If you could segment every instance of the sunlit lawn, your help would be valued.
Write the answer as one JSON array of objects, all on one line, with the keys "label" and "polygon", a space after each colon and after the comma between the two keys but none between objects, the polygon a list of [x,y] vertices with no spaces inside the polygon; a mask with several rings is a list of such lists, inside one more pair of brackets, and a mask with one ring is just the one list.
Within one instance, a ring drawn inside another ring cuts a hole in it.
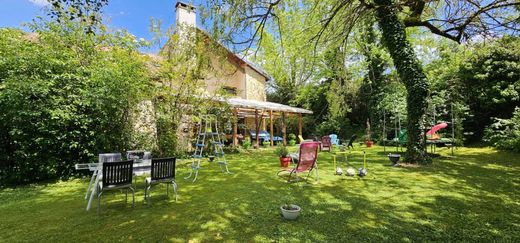
[{"label": "sunlit lawn", "polygon": [[[86,212],[84,195],[88,181],[83,179],[0,190],[0,242],[24,241],[67,242],[106,241],[110,242],[127,240],[148,242],[163,241],[275,241],[343,242],[358,241],[494,241],[520,242],[520,155],[496,151],[488,148],[459,148],[452,157],[446,148],[437,150],[441,153],[432,166],[392,168],[381,147],[368,148],[368,176],[362,179],[355,177],[333,176],[332,155],[326,152],[319,154],[320,182],[289,184],[283,179],[275,176],[279,162],[271,150],[266,149],[246,154],[227,155],[233,175],[221,174],[218,165],[206,162],[195,183],[182,179],[188,172],[187,160],[178,165],[179,200],[175,202],[174,197],[167,198],[164,185],[154,188],[151,205],[143,204],[143,182],[139,183],[135,208],[131,208],[131,199],[125,206],[123,193],[115,192],[108,193],[103,197],[101,215],[96,214],[95,203],[92,211]],[[287,201],[294,202],[302,207],[301,218],[292,222],[281,219],[279,206]],[[353,156],[352,166],[361,167],[361,155]]]}]

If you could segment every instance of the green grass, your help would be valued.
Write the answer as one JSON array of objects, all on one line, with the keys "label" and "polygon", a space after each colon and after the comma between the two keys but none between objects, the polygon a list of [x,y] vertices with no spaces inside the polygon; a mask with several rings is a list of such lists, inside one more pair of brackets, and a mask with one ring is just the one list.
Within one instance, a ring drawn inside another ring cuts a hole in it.
[{"label": "green grass", "polygon": [[[85,211],[84,194],[88,180],[82,179],[0,190],[0,241],[90,242],[95,241],[168,241],[185,242],[191,240],[196,242],[221,241],[305,241],[309,242],[396,241],[483,241],[520,242],[520,154],[499,152],[489,148],[459,148],[453,158],[445,149],[440,149],[441,156],[435,159],[433,166],[392,168],[381,147],[368,149],[368,176],[362,179],[356,177],[334,176],[331,153],[319,154],[320,182],[290,184],[275,175],[278,169],[278,161],[272,150],[266,149],[241,155],[227,155],[233,175],[220,174],[217,164],[203,163],[204,167],[195,183],[183,179],[189,168],[185,162],[178,165],[179,202],[175,202],[173,196],[167,199],[164,186],[154,188],[151,205],[143,204],[143,182],[138,185],[135,209],[124,203],[124,194],[117,192],[108,193],[103,197],[101,214],[97,216],[95,207],[89,212]],[[301,206],[303,211],[298,221],[289,222],[281,219],[279,207],[288,200]],[[355,168],[361,166],[361,154],[353,157]]]}]

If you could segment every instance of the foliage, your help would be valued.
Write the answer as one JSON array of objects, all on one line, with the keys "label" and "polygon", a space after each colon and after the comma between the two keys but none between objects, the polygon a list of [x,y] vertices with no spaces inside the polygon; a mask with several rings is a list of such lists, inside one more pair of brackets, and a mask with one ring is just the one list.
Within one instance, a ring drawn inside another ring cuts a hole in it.
[{"label": "foliage", "polygon": [[424,151],[423,134],[422,129],[424,128],[422,120],[425,113],[427,92],[428,92],[428,85],[425,75],[413,49],[410,43],[407,39],[404,25],[398,18],[397,13],[397,9],[392,0],[375,0],[374,2],[379,6],[376,10],[376,14],[380,28],[382,29],[382,35],[383,41],[391,56],[400,78],[405,85],[407,90],[407,129],[408,133],[407,150],[405,160],[409,162],[423,163],[428,161]]},{"label": "foliage", "polygon": [[481,138],[483,134],[483,129],[492,122],[491,117],[506,119],[511,117],[515,107],[520,106],[520,52],[517,51],[520,47],[520,38],[516,37],[505,37],[489,43],[483,43],[475,45],[468,56],[460,66],[458,74],[459,78],[462,82],[463,90],[468,100],[468,104],[473,116],[469,118],[465,124],[469,130],[475,133],[473,140],[477,140]]},{"label": "foliage", "polygon": [[242,146],[243,148],[247,150],[247,149],[251,148],[252,145],[250,137],[246,137],[243,141]]},{"label": "foliage", "polygon": [[[156,69],[152,78],[155,84],[153,91],[153,104],[156,120],[157,134],[158,156],[167,157],[186,153],[190,145],[189,133],[179,136],[181,130],[185,129],[189,131],[192,125],[202,120],[206,122],[210,121],[218,123],[220,127],[219,131],[224,131],[224,126],[231,122],[229,108],[226,104],[214,102],[213,96],[224,94],[218,92],[209,96],[204,92],[206,88],[204,80],[211,78],[220,78],[226,73],[231,73],[235,71],[234,67],[230,67],[226,59],[227,55],[226,50],[217,43],[205,41],[207,37],[205,33],[197,31],[189,26],[177,26],[175,34],[169,30],[162,32],[159,20],[152,22],[155,41],[167,37],[169,41],[163,46],[158,56],[153,59],[152,66]],[[216,60],[211,60],[212,53]],[[211,152],[207,148],[205,152]]]},{"label": "foliage", "polygon": [[488,126],[485,131],[485,141],[494,146],[500,149],[509,150],[520,152],[520,108],[517,107],[511,119],[505,119],[495,118],[493,123]]},{"label": "foliage", "polygon": [[[101,215],[97,215],[95,205],[89,213],[85,211],[84,193],[89,180],[76,180],[0,189],[0,227],[3,241],[10,242],[63,242],[106,242],[129,241],[158,242],[166,241],[185,242],[190,240],[204,242],[368,242],[520,242],[518,192],[519,154],[486,148],[457,148],[453,158],[447,148],[437,148],[442,156],[436,158],[434,166],[392,168],[382,147],[376,146],[367,150],[369,176],[361,179],[333,175],[332,153],[319,152],[319,184],[310,179],[309,185],[302,182],[290,186],[284,177],[278,178],[274,175],[279,169],[278,157],[271,148],[243,154],[226,155],[233,175],[222,174],[217,164],[204,163],[196,183],[180,178],[191,170],[185,161],[178,161],[177,168],[179,200],[166,196],[166,184],[158,185],[152,189],[151,204],[144,204],[144,177],[137,177],[136,208],[131,208],[131,199],[125,205],[125,195],[118,190],[103,194]],[[280,217],[280,206],[285,202],[303,207],[299,220],[289,224]],[[352,168],[362,167],[362,151],[352,151],[348,158]],[[347,165],[338,157],[341,168]]]},{"label": "foliage", "polygon": [[270,141],[263,141],[262,144],[262,146],[267,147],[271,146],[270,145]]},{"label": "foliage", "polygon": [[102,8],[108,4],[108,0],[47,0],[50,4],[50,8],[48,14],[51,18],[56,20],[58,23],[78,20],[78,22],[82,23],[82,27],[85,32],[89,34],[93,34],[101,25],[101,20]]},{"label": "foliage", "polygon": [[288,140],[288,144],[291,146],[294,146],[296,143],[296,135],[294,133],[290,133],[288,136],[289,142]]},{"label": "foliage", "polygon": [[288,157],[289,153],[289,151],[287,147],[282,145],[280,145],[276,147],[275,154],[279,156],[280,157]]},{"label": "foliage", "polygon": [[98,153],[130,150],[132,146],[131,141],[132,137],[131,114],[141,99],[141,95],[146,95],[148,75],[145,65],[145,58],[136,51],[140,44],[127,32],[101,32],[95,37],[83,32],[84,25],[76,22],[63,22],[59,24],[51,22],[40,22],[30,26],[35,33],[27,33],[14,29],[0,29],[0,111],[0,181],[7,183],[25,183],[59,177],[68,177],[74,173],[74,164],[94,162]]}]

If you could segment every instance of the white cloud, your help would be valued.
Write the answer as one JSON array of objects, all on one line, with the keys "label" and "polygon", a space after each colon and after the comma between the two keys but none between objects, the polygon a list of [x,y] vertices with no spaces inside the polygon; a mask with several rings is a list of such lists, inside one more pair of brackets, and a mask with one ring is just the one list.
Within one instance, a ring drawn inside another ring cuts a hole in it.
[{"label": "white cloud", "polygon": [[38,6],[45,6],[49,5],[49,4],[48,0],[28,0],[32,3]]}]

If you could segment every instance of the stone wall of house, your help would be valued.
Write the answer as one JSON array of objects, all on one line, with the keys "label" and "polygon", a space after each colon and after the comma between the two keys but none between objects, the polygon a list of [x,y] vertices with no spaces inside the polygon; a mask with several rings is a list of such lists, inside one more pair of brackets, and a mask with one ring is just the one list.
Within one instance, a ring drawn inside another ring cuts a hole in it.
[{"label": "stone wall of house", "polygon": [[156,125],[155,114],[152,102],[150,100],[146,100],[139,103],[131,116],[134,131],[133,135],[132,142],[133,149],[145,150],[149,151],[153,151],[157,146],[156,141],[157,132]]},{"label": "stone wall of house", "polygon": [[220,89],[224,87],[236,88],[236,94],[234,97],[242,98],[246,98],[245,72],[244,68],[226,58],[221,58],[216,56],[216,54],[211,53],[210,59],[211,61],[212,70],[208,71],[205,81],[206,87],[205,92],[209,95],[213,95]]},{"label": "stone wall of house", "polygon": [[266,78],[248,66],[247,66],[243,69],[245,69],[246,81],[246,99],[262,101],[266,101],[266,92],[265,90]]}]

